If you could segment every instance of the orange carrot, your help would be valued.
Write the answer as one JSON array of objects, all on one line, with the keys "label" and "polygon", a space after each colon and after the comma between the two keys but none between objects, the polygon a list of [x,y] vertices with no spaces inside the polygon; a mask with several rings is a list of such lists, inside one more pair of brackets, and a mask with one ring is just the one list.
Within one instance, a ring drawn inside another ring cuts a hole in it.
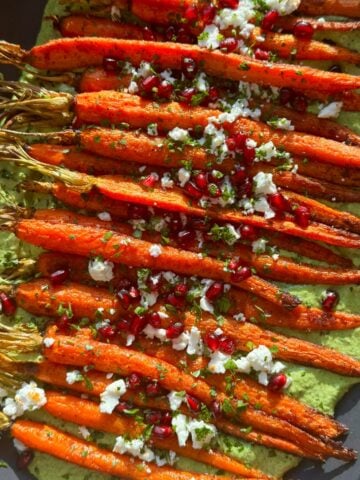
[{"label": "orange carrot", "polygon": [[281,29],[281,31],[288,32],[292,32],[294,27],[298,21],[304,21],[310,23],[316,31],[327,31],[346,32],[357,31],[360,27],[360,23],[357,21],[327,21],[329,20],[322,21],[318,21],[318,18],[293,16],[289,15],[290,16],[280,16],[276,22],[276,27]]},{"label": "orange carrot", "polygon": [[352,17],[356,18],[360,17],[360,6],[357,1],[329,0],[302,0],[298,10],[300,12],[309,15],[319,16],[328,15],[334,15]]},{"label": "orange carrot", "polygon": [[303,92],[308,98],[321,101],[327,103],[335,100],[343,102],[343,109],[349,111],[360,111],[360,96],[358,93],[350,91],[346,91],[342,93],[335,94],[330,96],[323,92],[315,90],[307,90]]},{"label": "orange carrot", "polygon": [[79,92],[94,92],[99,91],[99,86],[103,90],[119,90],[123,89],[128,88],[131,79],[129,75],[125,75],[117,74],[113,72],[108,72],[102,68],[96,67],[98,68],[91,68],[87,69],[81,74],[78,86],[77,88]]},{"label": "orange carrot", "polygon": [[[98,404],[91,401],[72,396],[50,391],[46,391],[47,402],[44,409],[57,418],[100,431],[111,433],[117,435],[130,435],[130,439],[139,437],[144,433],[145,425],[142,425],[137,421],[126,416],[114,414],[104,414],[100,412]],[[163,439],[153,436],[151,442],[155,448],[174,451],[177,454],[196,460],[201,456],[201,461],[214,467],[243,477],[250,478],[267,479],[269,477],[257,470],[249,468],[239,462],[216,451],[208,452],[205,449],[195,450],[189,442],[185,447],[180,447],[176,439],[172,438]]]},{"label": "orange carrot", "polygon": [[168,467],[159,467],[155,464],[145,464],[146,468],[140,468],[133,458],[126,455],[120,455],[107,450],[102,449],[96,445],[65,433],[53,427],[25,420],[18,420],[12,425],[11,432],[13,437],[25,444],[28,448],[42,452],[82,467],[102,473],[124,478],[125,475],[128,479],[169,480],[224,480],[229,477],[200,474],[178,470]]},{"label": "orange carrot", "polygon": [[176,0],[172,0],[164,2],[164,0],[133,0],[131,6],[132,13],[146,22],[151,23],[167,24],[177,22],[184,17],[185,10],[189,6],[195,5],[199,2],[192,0],[186,0],[182,1]]}]

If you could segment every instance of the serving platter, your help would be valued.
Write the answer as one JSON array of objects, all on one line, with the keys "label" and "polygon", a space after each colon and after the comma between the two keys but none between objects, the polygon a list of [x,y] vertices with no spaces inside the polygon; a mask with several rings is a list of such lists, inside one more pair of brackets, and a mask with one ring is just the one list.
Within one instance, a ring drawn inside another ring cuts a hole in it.
[{"label": "serving platter", "polygon": [[[2,0],[1,4],[0,27],[0,38],[11,42],[18,43],[27,48],[34,44],[41,20],[42,12],[46,3],[46,0]],[[322,464],[304,460],[299,467],[288,474],[284,479],[291,480],[360,480],[360,460],[352,464],[345,464],[333,458]],[[360,385],[351,390],[338,405],[336,416],[339,420],[351,428],[345,444],[360,451],[360,404],[358,400],[360,396]],[[29,480],[34,478],[28,472],[19,470],[16,465],[17,456],[11,440],[8,436],[4,435],[0,440],[0,459],[8,464],[10,468],[0,468],[0,480]],[[7,79],[16,79],[18,74],[15,70],[0,66],[0,72],[4,74]]]}]

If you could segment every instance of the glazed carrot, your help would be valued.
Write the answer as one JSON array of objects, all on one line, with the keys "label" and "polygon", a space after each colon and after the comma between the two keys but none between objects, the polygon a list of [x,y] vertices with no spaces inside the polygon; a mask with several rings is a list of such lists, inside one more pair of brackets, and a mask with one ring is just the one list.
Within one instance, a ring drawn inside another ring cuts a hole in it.
[{"label": "glazed carrot", "polygon": [[[360,270],[343,270],[318,267],[299,263],[285,257],[280,257],[275,261],[271,255],[253,253],[251,248],[244,245],[238,244],[232,247],[210,243],[203,246],[206,250],[207,254],[215,258],[230,258],[237,257],[241,258],[244,263],[248,264],[255,268],[258,274],[263,277],[284,282],[296,284],[339,284],[360,283]],[[97,228],[104,228],[124,234],[132,236],[133,232],[132,226],[123,223],[113,222],[105,222],[93,217],[87,217],[70,212],[66,210],[37,210],[34,215],[36,219],[57,224],[68,223]],[[162,238],[160,233],[152,232],[143,232],[142,239],[155,244],[162,244]],[[202,251],[196,244],[190,245],[187,250],[198,253]],[[175,240],[171,240],[168,244],[177,248],[181,248]]]},{"label": "glazed carrot", "polygon": [[303,92],[308,98],[321,101],[327,103],[329,103],[334,100],[343,102],[343,109],[349,111],[360,111],[360,96],[358,93],[350,91],[346,91],[342,93],[335,94],[330,96],[323,92],[315,90],[307,90]]},{"label": "glazed carrot", "polygon": [[[43,45],[36,46],[26,53],[19,48],[14,60],[18,63],[22,61],[42,70],[51,70],[57,72],[68,71],[91,66],[100,66],[106,56],[120,60],[131,58],[133,64],[138,65],[143,61],[154,62],[163,68],[170,68],[181,69],[181,57],[191,57],[202,65],[203,70],[208,74],[232,80],[240,80],[281,87],[290,87],[302,90],[312,88],[328,92],[339,92],[359,88],[360,84],[358,77],[346,74],[321,71],[308,67],[304,67],[282,64],[265,64],[261,61],[237,54],[225,54],[219,51],[211,51],[192,45],[178,44],[136,40],[111,39],[92,37],[81,37],[77,38],[64,38],[53,40]],[[2,50],[8,53],[9,49],[2,43]]]},{"label": "glazed carrot", "polygon": [[315,2],[312,0],[302,0],[298,10],[300,12],[309,15],[319,16],[326,15],[334,15],[352,17],[360,17],[360,6],[357,1],[329,0],[319,0]]},{"label": "glazed carrot", "polygon": [[194,473],[182,471],[167,467],[159,467],[153,463],[146,463],[146,468],[139,468],[138,464],[133,458],[126,455],[120,455],[107,450],[102,449],[94,444],[80,439],[65,433],[53,427],[38,423],[24,420],[18,420],[12,425],[11,432],[13,437],[25,444],[28,448],[48,454],[69,462],[101,473],[123,478],[126,477],[130,479],[169,480],[224,480],[229,477]]},{"label": "glazed carrot", "polygon": [[[56,340],[53,346],[45,351],[46,358],[53,362],[78,366],[93,365],[96,370],[107,372],[116,372],[124,375],[135,373],[151,378],[168,390],[184,391],[190,393],[209,406],[214,400],[211,387],[201,380],[183,372],[166,361],[149,356],[139,351],[135,351],[110,344],[104,344],[82,336],[76,337],[76,342],[72,341],[69,337],[57,334],[55,326],[48,330],[46,335]],[[216,398],[222,403],[225,399],[235,406],[235,411],[225,413],[232,418],[241,418],[242,422],[250,423],[265,432],[287,438],[289,434],[294,443],[303,445],[307,448],[314,448],[314,451],[324,455],[333,455],[348,458],[349,452],[328,441],[326,443],[275,417],[268,416],[261,413],[249,406],[240,413],[236,411],[237,402],[231,399],[221,392],[217,392]]]},{"label": "glazed carrot", "polygon": [[254,275],[240,282],[236,282],[233,276],[224,269],[226,263],[212,258],[200,258],[197,254],[162,245],[159,256],[154,256],[151,251],[152,243],[117,233],[113,234],[108,230],[67,224],[51,224],[37,220],[22,220],[16,224],[16,234],[20,239],[44,248],[65,253],[73,253],[88,256],[100,256],[114,262],[144,268],[155,268],[159,270],[169,270],[186,275],[199,275],[225,281],[240,287],[267,299],[272,302],[285,308],[294,309],[300,302],[297,297],[281,292],[279,288]]},{"label": "glazed carrot", "polygon": [[[44,382],[81,393],[87,394],[91,392],[92,396],[99,396],[113,380],[107,379],[104,373],[92,370],[87,373],[87,378],[89,382],[82,381],[69,385],[66,380],[67,368],[62,365],[53,363],[46,360],[36,366],[35,374],[36,378]],[[239,424],[221,417],[221,418],[214,419],[213,423],[222,431],[237,438],[240,438],[250,442],[285,451],[297,456],[315,459],[322,459],[319,454],[305,450],[304,448],[284,439],[275,436],[271,436],[253,429],[250,431],[245,431]],[[139,407],[155,409],[168,412],[169,408],[168,400],[161,398],[151,398],[141,393],[127,391],[122,398]],[[192,413],[182,405],[179,409],[180,412],[191,416]]]},{"label": "glazed carrot", "polygon": [[290,16],[280,16],[276,22],[276,27],[281,29],[281,31],[288,32],[292,32],[294,27],[298,21],[304,21],[310,23],[316,31],[327,31],[346,32],[357,31],[360,27],[360,23],[357,21],[320,21],[316,18],[308,17],[293,16],[289,15]]},{"label": "glazed carrot", "polygon": [[168,24],[169,23],[177,22],[184,17],[185,10],[189,6],[195,5],[199,2],[192,0],[186,0],[182,1],[176,0],[172,0],[164,2],[164,0],[133,0],[131,4],[131,9],[132,13],[140,18],[144,21],[150,23]]},{"label": "glazed carrot", "polygon": [[[91,401],[72,396],[50,391],[46,391],[47,402],[44,408],[47,412],[60,419],[100,431],[111,433],[117,435],[126,435],[135,438],[139,437],[144,433],[145,425],[142,425],[137,421],[126,416],[114,414],[104,414],[100,412],[98,404]],[[198,460],[201,454],[201,461],[214,467],[243,477],[250,478],[267,479],[269,477],[257,470],[249,468],[237,461],[227,456],[216,451],[208,452],[205,449],[195,450],[189,442],[185,447],[180,447],[176,439],[172,437],[167,439],[161,439],[153,436],[151,440],[152,445],[156,448],[173,451],[177,454],[194,460]]]},{"label": "glazed carrot", "polygon": [[117,74],[113,72],[108,72],[102,68],[96,67],[98,68],[91,68],[87,69],[80,75],[80,79],[77,88],[78,92],[94,92],[99,91],[99,87],[102,90],[122,90],[128,87],[132,78],[128,75]]}]

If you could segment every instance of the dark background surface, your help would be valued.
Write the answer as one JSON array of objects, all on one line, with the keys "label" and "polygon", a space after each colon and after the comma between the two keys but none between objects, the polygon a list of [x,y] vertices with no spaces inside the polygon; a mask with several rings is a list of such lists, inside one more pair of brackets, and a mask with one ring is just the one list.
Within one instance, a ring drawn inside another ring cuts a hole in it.
[{"label": "dark background surface", "polygon": [[[34,43],[40,24],[42,12],[47,0],[0,0],[0,39],[21,44],[25,48],[30,48]],[[360,460],[353,464],[346,464],[332,459],[323,464],[304,461],[299,468],[287,476],[287,480],[360,480]],[[337,418],[348,426],[351,431],[345,443],[353,448],[360,450],[360,399],[360,386],[357,386],[346,396],[337,409]],[[5,437],[0,442],[0,459],[8,462],[16,470],[16,454],[12,446],[12,442]],[[0,480],[28,480],[32,478],[28,473],[17,471],[16,475],[8,469],[0,468]],[[17,78],[17,72],[11,68],[0,66],[0,72],[5,74],[7,79]]]}]

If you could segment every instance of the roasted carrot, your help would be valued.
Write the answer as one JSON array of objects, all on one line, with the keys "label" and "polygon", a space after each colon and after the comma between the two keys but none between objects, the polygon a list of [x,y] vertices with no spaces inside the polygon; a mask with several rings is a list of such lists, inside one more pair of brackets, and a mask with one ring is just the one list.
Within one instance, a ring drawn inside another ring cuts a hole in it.
[{"label": "roasted carrot", "polygon": [[329,103],[334,100],[343,102],[343,109],[349,111],[360,111],[360,96],[357,92],[347,91],[329,96],[329,95],[323,92],[315,90],[307,90],[303,92],[307,97],[314,100],[318,100],[327,103]]},{"label": "roasted carrot", "polygon": [[357,31],[360,27],[360,23],[357,21],[331,21],[327,20],[323,21],[320,21],[316,18],[295,16],[290,15],[286,16],[280,16],[276,22],[276,27],[281,29],[281,31],[288,32],[292,32],[294,27],[298,21],[304,21],[310,23],[316,31],[327,31],[346,32]]},{"label": "roasted carrot", "polygon": [[[280,257],[275,261],[272,256],[263,254],[254,254],[251,248],[244,245],[238,244],[232,247],[219,245],[210,243],[204,245],[208,255],[215,258],[228,258],[237,257],[241,258],[244,263],[253,266],[260,276],[271,279],[289,283],[310,284],[339,284],[360,283],[360,271],[355,269],[349,270],[343,270],[318,267],[314,267],[310,265],[295,262],[285,257]],[[37,210],[34,215],[36,219],[57,224],[68,223],[97,228],[106,228],[119,233],[132,236],[133,232],[132,226],[123,223],[113,222],[105,222],[93,217],[87,217],[67,211],[50,209],[52,210]],[[162,239],[161,234],[153,232],[144,232],[142,238],[147,241],[156,244],[162,244]],[[202,249],[195,244],[186,249],[197,253],[201,253]],[[179,244],[174,240],[170,241],[169,245],[179,248]]]},{"label": "roasted carrot", "polygon": [[[123,415],[111,414],[104,414],[100,412],[98,404],[91,401],[72,396],[50,391],[46,391],[47,402],[44,409],[57,418],[100,431],[111,433],[117,435],[130,435],[130,439],[139,437],[144,433],[145,425],[141,425],[137,421]],[[189,442],[185,447],[180,447],[176,439],[173,438],[163,439],[153,436],[151,440],[152,445],[156,448],[173,451],[179,455],[184,456],[198,461],[200,453],[202,462],[217,468],[243,477],[250,478],[267,479],[269,477],[257,470],[249,468],[237,461],[227,456],[216,451],[208,452],[205,449],[195,450]]]},{"label": "roasted carrot", "polygon": [[113,72],[108,72],[102,68],[96,67],[98,68],[90,68],[85,70],[80,76],[79,82],[76,89],[80,92],[94,92],[99,91],[99,86],[103,90],[121,90],[129,87],[131,79],[129,75],[125,75],[117,74]]},{"label": "roasted carrot", "polygon": [[188,0],[181,1],[177,0],[172,0],[164,2],[164,0],[133,0],[131,6],[132,13],[140,18],[144,21],[150,23],[168,24],[169,23],[177,22],[184,17],[185,10],[189,6],[196,5],[198,1]]},{"label": "roasted carrot", "polygon": [[43,45],[36,46],[27,52],[19,48],[2,43],[0,51],[9,58],[9,50],[13,55],[13,63],[27,63],[41,70],[51,70],[56,72],[69,71],[76,69],[102,65],[103,59],[109,57],[119,60],[126,60],[130,57],[134,65],[138,65],[143,61],[154,62],[163,68],[170,68],[181,69],[181,57],[190,57],[202,65],[203,70],[208,74],[232,80],[240,80],[281,87],[289,87],[301,90],[313,88],[328,92],[338,92],[360,88],[360,78],[348,74],[327,72],[308,67],[302,67],[284,64],[274,64],[268,65],[261,61],[237,54],[225,54],[220,51],[212,51],[191,45],[148,41],[112,39],[93,37],[80,37],[78,38],[64,38],[53,40]]},{"label": "roasted carrot", "polygon": [[[157,381],[167,390],[184,391],[190,393],[209,406],[214,399],[211,393],[211,387],[201,380],[185,373],[169,363],[158,358],[151,357],[141,352],[135,351],[110,344],[103,344],[82,336],[76,337],[76,346],[69,337],[58,334],[53,326],[46,334],[55,339],[54,345],[45,351],[46,358],[53,362],[78,366],[93,365],[95,369],[106,372],[116,372],[125,375],[134,372]],[[232,418],[241,418],[242,422],[250,423],[265,432],[287,438],[289,434],[294,443],[303,445],[307,448],[314,448],[314,451],[324,455],[333,455],[347,458],[350,453],[330,441],[323,442],[277,418],[265,415],[249,406],[239,414],[236,410],[225,414]],[[217,392],[216,398],[221,402],[225,400],[229,401],[231,405],[237,405],[236,401],[232,400],[221,392]]]},{"label": "roasted carrot", "polygon": [[321,16],[326,15],[334,15],[352,17],[356,18],[360,17],[360,6],[356,0],[345,1],[341,0],[319,0],[315,1],[311,0],[302,0],[300,5],[298,11],[307,15]]},{"label": "roasted carrot", "polygon": [[120,455],[107,450],[102,449],[94,444],[80,439],[65,433],[53,427],[38,423],[24,420],[17,420],[12,426],[11,430],[12,436],[26,445],[30,449],[42,452],[80,466],[103,473],[123,478],[124,476],[130,479],[169,480],[225,480],[225,476],[208,475],[182,471],[167,467],[159,467],[155,464],[151,463],[146,463],[146,468],[140,468],[133,458],[126,455]]}]

